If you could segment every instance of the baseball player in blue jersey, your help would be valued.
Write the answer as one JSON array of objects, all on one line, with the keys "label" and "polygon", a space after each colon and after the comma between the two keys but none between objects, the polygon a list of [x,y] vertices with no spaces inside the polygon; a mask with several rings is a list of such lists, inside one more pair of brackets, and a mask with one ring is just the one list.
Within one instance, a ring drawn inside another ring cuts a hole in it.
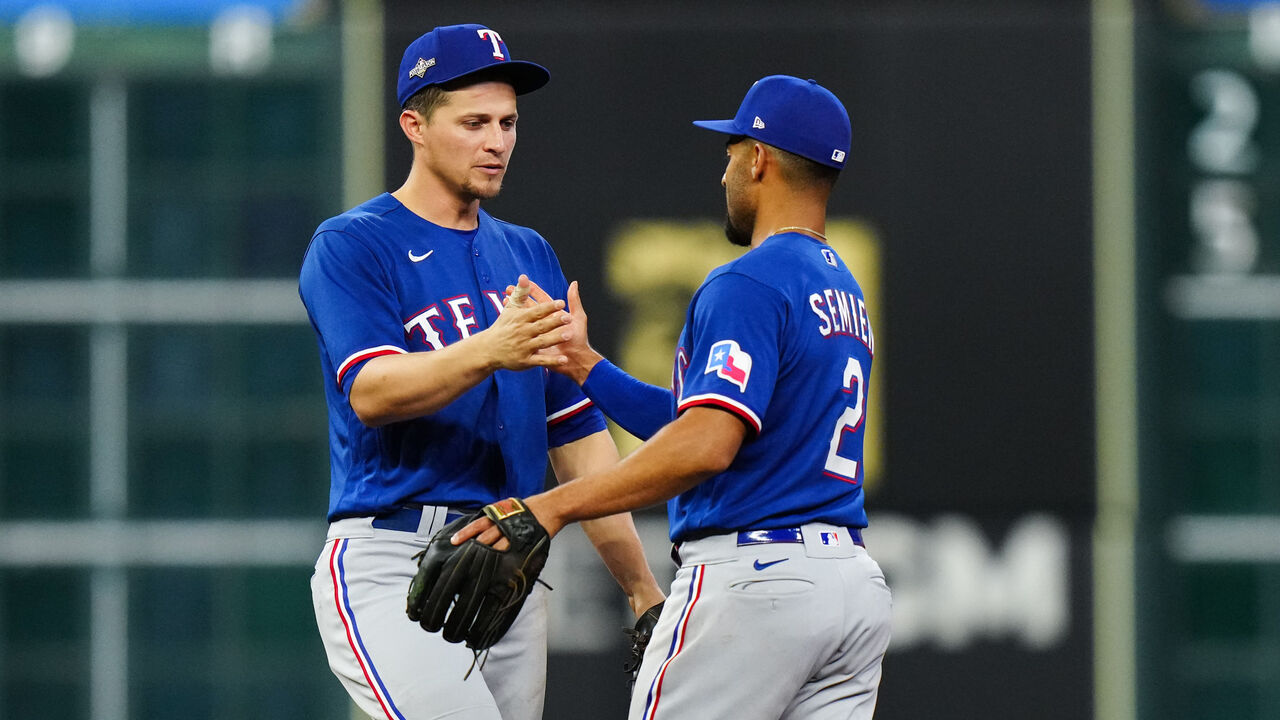
[{"label": "baseball player in blue jersey", "polygon": [[[516,97],[545,85],[550,74],[536,63],[512,60],[505,40],[489,27],[462,25],[435,28],[408,46],[397,77],[401,128],[413,147],[413,163],[405,184],[320,224],[306,253],[300,275],[300,293],[317,336],[328,408],[331,467],[327,540],[312,579],[313,604],[331,668],[362,710],[372,717],[405,720],[451,717],[492,720],[537,720],[542,714],[546,666],[546,599],[541,589],[530,598],[509,633],[493,648],[479,672],[470,672],[472,652],[424,631],[406,617],[406,591],[417,567],[414,557],[435,531],[461,513],[511,495],[531,495],[543,489],[548,455],[560,480],[612,465],[619,458],[600,413],[569,378],[546,370],[566,359],[553,349],[573,332],[561,301],[527,306],[505,300],[504,289],[518,280],[517,298],[534,283],[561,298],[567,286],[553,249],[535,231],[495,219],[479,208],[481,200],[498,195],[516,137]],[[637,616],[664,599],[648,567],[629,514],[610,516],[584,529],[625,591]]]},{"label": "baseball player in blue jersey", "polygon": [[[890,593],[880,569],[863,545],[863,440],[874,339],[862,291],[842,260],[825,241],[826,202],[849,151],[851,123],[839,99],[811,80],[770,75],[751,86],[734,119],[694,123],[729,136],[725,176],[728,239],[751,250],[711,273],[692,298],[676,352],[673,388],[669,391],[631,379],[589,347],[576,285],[568,290],[575,337],[558,347],[570,360],[558,369],[581,383],[596,405],[647,442],[617,465],[526,499],[524,504],[552,535],[569,522],[642,507],[669,498],[670,531],[679,568],[641,667],[630,707],[630,720],[864,719],[872,717],[890,631]],[[455,544],[472,537],[501,547],[505,542],[489,520],[481,518],[454,535]],[[537,289],[527,303],[552,299]]]}]

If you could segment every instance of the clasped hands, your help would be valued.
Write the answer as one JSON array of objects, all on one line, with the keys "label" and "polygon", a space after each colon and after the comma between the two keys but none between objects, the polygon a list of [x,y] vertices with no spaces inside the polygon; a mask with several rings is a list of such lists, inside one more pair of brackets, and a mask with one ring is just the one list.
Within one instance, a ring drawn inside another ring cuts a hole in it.
[{"label": "clasped hands", "polygon": [[568,357],[558,351],[557,346],[573,337],[572,318],[564,309],[566,304],[563,300],[553,299],[526,275],[521,274],[516,286],[508,286],[506,299],[499,317],[482,335],[488,343],[489,364],[492,369],[523,370],[538,367],[554,367],[568,363]]}]

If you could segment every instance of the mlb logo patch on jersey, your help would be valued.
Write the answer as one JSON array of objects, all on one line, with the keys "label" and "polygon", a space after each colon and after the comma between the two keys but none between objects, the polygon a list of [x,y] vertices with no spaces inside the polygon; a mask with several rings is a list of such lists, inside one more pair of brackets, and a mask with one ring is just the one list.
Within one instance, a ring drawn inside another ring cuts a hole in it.
[{"label": "mlb logo patch on jersey", "polygon": [[730,340],[724,340],[715,343],[711,348],[707,365],[704,374],[715,372],[718,377],[728,380],[738,386],[741,391],[745,392],[752,364],[752,357],[740,348],[736,341]]},{"label": "mlb logo patch on jersey", "polygon": [[838,532],[820,532],[820,541],[823,546],[838,546],[841,544],[839,534]]}]

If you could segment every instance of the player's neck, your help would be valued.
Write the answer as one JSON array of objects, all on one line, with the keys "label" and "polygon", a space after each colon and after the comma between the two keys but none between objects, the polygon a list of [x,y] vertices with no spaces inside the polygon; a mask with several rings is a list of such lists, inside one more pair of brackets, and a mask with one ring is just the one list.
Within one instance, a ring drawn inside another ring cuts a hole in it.
[{"label": "player's neck", "polygon": [[826,213],[827,195],[809,190],[797,190],[780,183],[766,183],[757,195],[755,222],[753,227],[751,248],[758,247],[766,238],[784,228],[789,232],[798,231],[824,242],[826,232]]},{"label": "player's neck", "polygon": [[473,230],[478,226],[479,199],[471,199],[461,198],[442,187],[433,187],[432,183],[424,181],[422,174],[412,173],[401,187],[390,194],[413,213],[439,226],[461,230]]},{"label": "player's neck", "polygon": [[824,207],[811,208],[789,207],[777,212],[758,212],[752,233],[751,248],[757,247],[772,235],[782,232],[799,232],[826,243],[826,216]]}]

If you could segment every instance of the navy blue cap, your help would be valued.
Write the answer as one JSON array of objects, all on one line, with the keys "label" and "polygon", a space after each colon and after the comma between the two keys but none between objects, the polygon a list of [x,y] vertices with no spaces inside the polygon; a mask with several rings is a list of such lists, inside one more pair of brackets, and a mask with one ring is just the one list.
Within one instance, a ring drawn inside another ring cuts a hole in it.
[{"label": "navy blue cap", "polygon": [[397,79],[397,98],[402,108],[412,95],[428,85],[440,84],[492,69],[511,83],[518,95],[537,90],[549,81],[549,72],[542,66],[531,62],[513,60],[506,43],[497,32],[476,23],[438,27],[416,39],[407,48],[401,62]]},{"label": "navy blue cap", "polygon": [[694,125],[730,135],[744,135],[827,166],[842,170],[851,144],[851,126],[848,114],[839,99],[812,79],[806,80],[784,75],[772,75],[760,79],[750,87],[733,120],[716,120],[694,121]]}]

